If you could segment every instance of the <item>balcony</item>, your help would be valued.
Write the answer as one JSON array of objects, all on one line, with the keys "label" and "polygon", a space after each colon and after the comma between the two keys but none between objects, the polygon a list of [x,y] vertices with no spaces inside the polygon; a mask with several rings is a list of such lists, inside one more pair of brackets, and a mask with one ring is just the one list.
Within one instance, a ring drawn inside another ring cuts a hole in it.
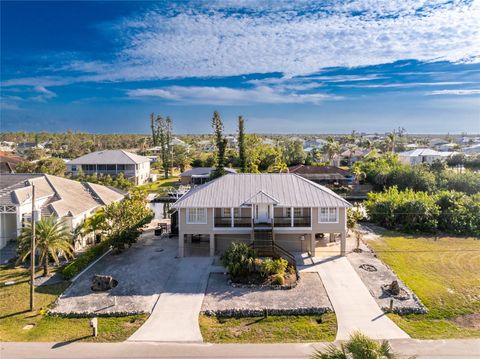
[{"label": "balcony", "polygon": [[[300,217],[294,217],[293,220],[293,227],[310,227],[311,225],[311,220],[310,216],[304,216]],[[275,217],[274,220],[274,227],[292,227],[292,221],[291,217]]]},{"label": "balcony", "polygon": [[[233,220],[233,227],[247,228],[252,226],[252,221],[251,217],[234,217]],[[214,220],[214,226],[222,228],[223,227],[232,227],[232,218],[230,217],[215,217]]]}]

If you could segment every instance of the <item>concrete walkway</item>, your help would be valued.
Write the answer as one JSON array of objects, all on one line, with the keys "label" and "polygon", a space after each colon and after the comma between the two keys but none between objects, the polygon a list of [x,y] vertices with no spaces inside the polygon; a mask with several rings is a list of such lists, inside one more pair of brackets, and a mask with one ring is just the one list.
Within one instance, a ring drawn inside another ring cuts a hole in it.
[{"label": "concrete walkway", "polygon": [[163,291],[158,300],[150,316],[143,326],[130,337],[128,341],[185,342],[203,342],[198,322],[198,318],[203,300],[208,280],[212,259],[207,257],[188,257],[179,260],[174,271],[172,271]]},{"label": "concrete walkway", "polygon": [[309,266],[305,266],[299,270],[308,272],[315,271],[319,273],[334,309],[336,314],[338,325],[337,340],[347,340],[351,332],[358,330],[367,335],[375,339],[395,339],[408,338],[410,337],[388,318],[379,307],[351,265],[346,257],[332,257],[327,259],[321,258],[314,258],[315,265]]}]

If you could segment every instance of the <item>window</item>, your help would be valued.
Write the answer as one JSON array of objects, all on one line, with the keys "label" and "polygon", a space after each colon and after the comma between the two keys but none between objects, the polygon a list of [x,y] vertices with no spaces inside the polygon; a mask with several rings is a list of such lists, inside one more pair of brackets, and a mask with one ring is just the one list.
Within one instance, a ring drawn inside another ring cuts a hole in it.
[{"label": "window", "polygon": [[206,209],[204,208],[188,208],[187,211],[187,224],[206,224],[207,222]]},{"label": "window", "polygon": [[[223,213],[222,217],[231,217],[231,208],[224,208],[222,209]],[[234,217],[240,217],[240,209],[238,208],[234,208]]]},{"label": "window", "polygon": [[77,166],[76,165],[72,165],[71,170],[73,171],[77,171]]},{"label": "window", "polygon": [[294,208],[294,217],[301,217],[302,215],[302,208]]},{"label": "window", "polygon": [[338,209],[336,208],[327,208],[323,207],[319,209],[319,223],[334,223],[338,222]]}]

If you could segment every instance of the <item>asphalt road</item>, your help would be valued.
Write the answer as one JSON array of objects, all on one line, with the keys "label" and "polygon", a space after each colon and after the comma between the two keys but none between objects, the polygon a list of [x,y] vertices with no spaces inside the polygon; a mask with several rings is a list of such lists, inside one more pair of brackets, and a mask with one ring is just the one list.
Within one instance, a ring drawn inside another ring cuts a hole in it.
[{"label": "asphalt road", "polygon": [[[121,343],[0,343],[0,359],[51,359],[58,358],[81,359],[132,358],[136,359],[165,358],[226,358],[233,359],[256,358],[307,358],[316,349],[322,348],[325,344],[320,343],[312,344],[169,344],[146,342],[125,342]],[[480,358],[480,340],[446,340],[424,341],[408,339],[398,339],[389,341],[394,351],[404,358],[414,355],[421,359],[468,358]]]}]

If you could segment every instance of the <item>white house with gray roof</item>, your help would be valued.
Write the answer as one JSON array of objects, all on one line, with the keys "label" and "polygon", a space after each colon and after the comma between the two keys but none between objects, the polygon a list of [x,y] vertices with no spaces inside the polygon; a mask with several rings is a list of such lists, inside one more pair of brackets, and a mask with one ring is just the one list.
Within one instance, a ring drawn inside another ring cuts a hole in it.
[{"label": "white house with gray roof", "polygon": [[[54,216],[60,219],[64,219],[68,226],[72,231],[100,208],[113,202],[121,201],[124,197],[124,193],[112,188],[96,184],[72,180],[45,174],[2,174],[0,184],[0,248],[3,248],[8,241],[16,239],[27,221],[31,221],[32,201],[32,185],[35,185],[35,215],[37,220],[42,216]],[[74,244],[78,247],[85,245],[88,238],[83,238]]]},{"label": "white house with gray roof", "polygon": [[346,227],[346,209],[351,206],[348,202],[327,188],[294,174],[229,174],[194,188],[177,201],[173,206],[178,215],[179,251],[180,256],[201,254],[213,256],[222,254],[232,242],[245,242],[262,251],[278,247],[279,252],[298,253],[306,253],[315,256],[322,247],[326,247],[333,243],[339,244],[339,254],[345,255]]},{"label": "white house with gray roof", "polygon": [[90,153],[72,160],[67,163],[67,171],[74,175],[78,175],[80,168],[87,176],[92,174],[116,176],[121,173],[135,184],[143,184],[149,180],[150,174],[150,159],[146,157],[135,154],[122,150],[104,150]]}]

